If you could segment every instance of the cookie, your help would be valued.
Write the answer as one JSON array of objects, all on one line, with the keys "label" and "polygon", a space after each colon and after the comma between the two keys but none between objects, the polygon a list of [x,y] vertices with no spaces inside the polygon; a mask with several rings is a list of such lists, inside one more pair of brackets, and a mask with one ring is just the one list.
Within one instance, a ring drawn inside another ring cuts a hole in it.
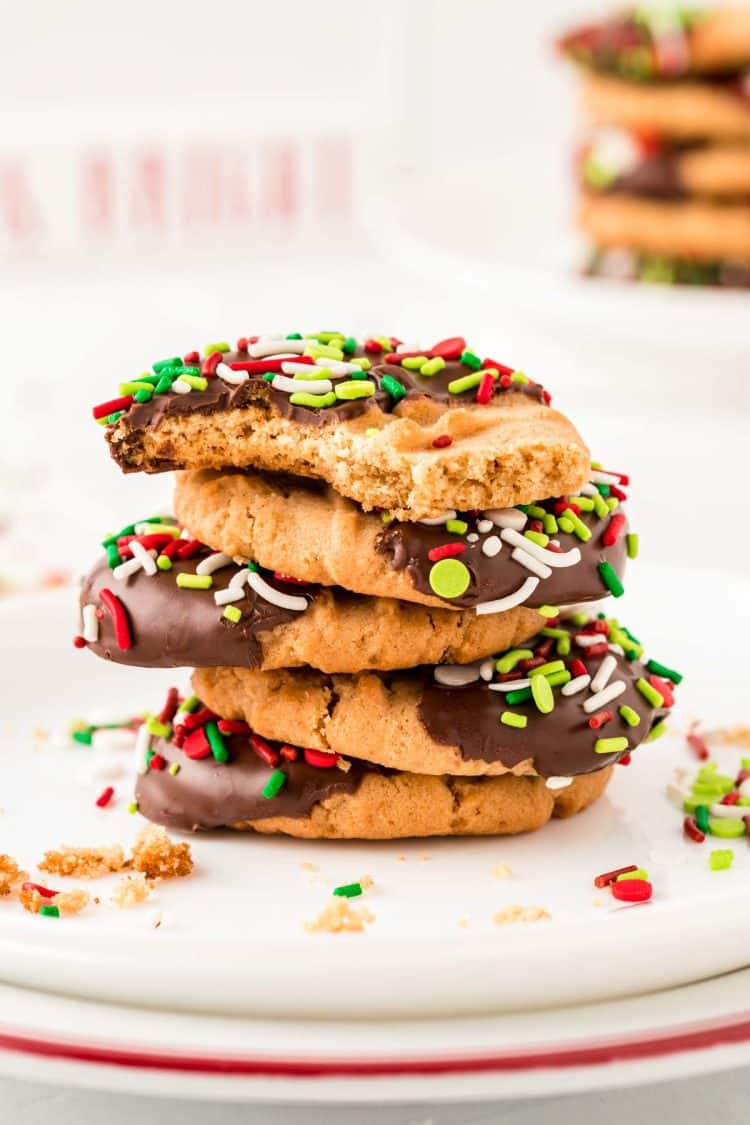
[{"label": "cookie", "polygon": [[415,519],[437,515],[450,506],[462,508],[498,507],[574,491],[587,479],[588,452],[572,424],[549,406],[549,394],[523,373],[472,352],[461,338],[447,339],[417,353],[393,352],[393,337],[358,345],[352,338],[326,333],[307,338],[242,338],[233,350],[225,343],[210,346],[202,363],[196,353],[155,362],[153,371],[119,386],[120,396],[94,407],[94,417],[105,424],[111,454],[124,471],[248,467],[295,473],[324,480],[366,508],[387,508],[400,518]]},{"label": "cookie", "polygon": [[[323,768],[306,760],[304,750],[265,742],[248,733],[223,735],[215,728],[228,757],[226,762],[217,761],[210,752],[204,757],[191,757],[167,738],[153,738],[148,767],[139,774],[135,793],[139,811],[149,820],[179,830],[211,829],[223,826],[269,834],[279,833],[302,838],[375,839],[453,835],[508,835],[539,829],[553,816],[566,818],[587,808],[602,794],[611,776],[611,768],[574,779],[564,788],[549,788],[542,778],[506,776],[480,779],[416,774],[381,769],[363,762],[344,762],[348,769]],[[254,742],[264,757],[252,748]]]},{"label": "cookie", "polygon": [[[83,581],[80,596],[82,620],[76,643],[115,663],[148,667],[229,666],[269,669],[310,665],[324,672],[355,672],[370,668],[389,669],[428,663],[466,663],[526,639],[538,630],[545,618],[522,606],[502,614],[483,615],[428,608],[387,598],[369,598],[338,589],[297,583],[236,564],[228,556],[215,553],[197,541],[171,538],[177,527],[164,518],[159,524],[131,525],[124,536],[113,536],[111,559],[101,559]],[[162,549],[156,558],[133,555],[133,542],[144,551]],[[122,613],[127,635],[119,633],[113,608]],[[135,530],[146,533],[132,537]]]},{"label": "cookie", "polygon": [[619,195],[587,195],[582,201],[579,213],[579,224],[596,246],[602,248],[614,247],[637,250],[643,253],[703,262],[729,261],[750,264],[750,204],[714,204],[699,200],[669,202]]},{"label": "cookie", "polygon": [[354,676],[325,676],[311,670],[260,672],[232,668],[204,669],[194,672],[193,688],[210,710],[225,718],[244,720],[263,736],[421,774],[475,775],[511,773],[566,777],[592,772],[614,763],[662,728],[662,721],[673,701],[671,680],[680,677],[655,662],[641,663],[641,646],[615,621],[581,615],[546,628],[523,647],[479,664],[420,668],[391,674],[362,673]]},{"label": "cookie", "polygon": [[750,99],[738,83],[715,84],[687,81],[657,85],[642,85],[594,74],[582,77],[581,92],[584,109],[594,120],[628,129],[649,131],[668,137],[688,140],[709,138],[749,140],[750,136]]},{"label": "cookie", "polygon": [[605,249],[594,249],[583,271],[588,276],[621,281],[643,281],[652,283],[715,286],[719,288],[750,289],[750,263],[726,261],[700,262],[692,260],[646,254],[620,247]]},{"label": "cookie", "polygon": [[547,501],[521,509],[468,513],[452,510],[435,523],[399,522],[368,512],[326,487],[301,480],[254,473],[185,472],[177,477],[175,508],[181,521],[204,541],[234,557],[240,556],[295,578],[343,587],[359,593],[396,598],[429,606],[476,610],[480,615],[503,612],[522,604],[532,607],[574,603],[621,592],[626,554],[636,554],[637,537],[630,535],[620,504],[628,477],[594,469],[580,496]]},{"label": "cookie", "polygon": [[720,81],[741,71],[750,64],[750,9],[746,6],[724,7],[713,10],[691,10],[672,5],[652,5],[618,12],[604,20],[573,29],[557,41],[561,50],[582,67],[599,73],[619,75],[633,82],[657,83],[694,74],[706,75]]},{"label": "cookie", "polygon": [[750,200],[750,143],[740,142],[670,143],[653,135],[640,135],[624,130],[605,128],[597,131],[588,139],[581,153],[580,170],[582,184],[590,191],[612,194],[635,195],[664,200],[681,200],[695,196],[718,200]]}]

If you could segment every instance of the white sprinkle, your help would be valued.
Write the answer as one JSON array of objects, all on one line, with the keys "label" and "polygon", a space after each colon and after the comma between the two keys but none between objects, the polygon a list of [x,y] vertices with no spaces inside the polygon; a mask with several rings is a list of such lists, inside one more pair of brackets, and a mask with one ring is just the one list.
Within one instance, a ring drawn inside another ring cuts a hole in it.
[{"label": "white sprinkle", "polygon": [[93,731],[92,738],[92,747],[98,751],[112,751],[133,750],[136,736],[132,729],[101,729]]},{"label": "white sprinkle", "polygon": [[324,394],[331,391],[333,385],[329,379],[307,380],[296,380],[284,375],[276,374],[271,384],[274,389],[291,394],[302,392],[317,394]]},{"label": "white sprinkle", "polygon": [[482,603],[476,606],[475,611],[477,615],[491,614],[506,611],[524,602],[534,591],[539,583],[539,579],[529,576],[515,592],[502,598]]},{"label": "white sprinkle", "polygon": [[617,666],[617,660],[613,655],[607,654],[603,659],[597,671],[592,679],[591,686],[592,692],[599,692],[606,686],[610,679],[612,674]]},{"label": "white sprinkle", "polygon": [[90,643],[94,643],[98,641],[99,637],[99,621],[96,614],[96,606],[93,604],[86,604],[82,610],[82,634],[85,640]]},{"label": "white sprinkle", "polygon": [[217,606],[229,604],[241,600],[244,596],[244,586],[247,580],[249,572],[244,566],[234,574],[228,585],[225,589],[216,591],[214,595],[214,601]]},{"label": "white sprinkle", "polygon": [[747,778],[742,782],[738,788],[739,795],[742,797],[746,797],[750,798],[750,778]]},{"label": "white sprinkle", "polygon": [[191,540],[194,538],[191,532],[187,527],[183,527],[180,533],[180,537],[184,540]]},{"label": "white sprinkle", "polygon": [[467,541],[473,543],[478,542],[479,538],[478,534],[474,532],[469,532],[466,536]]},{"label": "white sprinkle", "polygon": [[247,570],[247,582],[255,591],[273,605],[296,612],[304,611],[309,606],[306,598],[301,596],[284,594],[270,586],[257,571]]},{"label": "white sprinkle", "polygon": [[139,728],[137,733],[134,751],[134,755],[136,772],[140,775],[145,775],[149,769],[146,756],[150,748],[151,738],[145,721]]},{"label": "white sprinkle", "polygon": [[481,663],[479,671],[482,679],[487,682],[491,681],[493,677],[495,668],[495,662],[493,658],[488,658]]},{"label": "white sprinkle", "polygon": [[268,337],[263,337],[256,342],[248,346],[248,354],[253,358],[264,358],[282,353],[289,354],[302,354],[309,345],[317,345],[317,340],[311,339],[291,340]]},{"label": "white sprinkle", "polygon": [[682,811],[684,802],[689,796],[689,791],[686,787],[682,787],[674,782],[669,782],[666,787],[666,794],[671,803],[676,807]]},{"label": "white sprinkle", "polygon": [[404,343],[397,345],[396,354],[409,353],[420,353],[422,349],[419,345]]},{"label": "white sprinkle", "polygon": [[608,648],[609,652],[614,653],[618,655],[624,656],[624,651],[622,647],[618,644],[613,644],[609,643]]},{"label": "white sprinkle", "polygon": [[540,578],[547,579],[552,573],[552,569],[544,563],[540,561],[524,549],[516,546],[511,553],[511,557],[521,565],[535,574]]},{"label": "white sprinkle", "polygon": [[131,721],[132,716],[127,716],[123,714],[122,710],[111,707],[103,706],[105,707],[96,707],[87,713],[87,722],[93,726],[108,724],[127,727]]},{"label": "white sprinkle", "polygon": [[201,560],[196,567],[196,575],[211,575],[216,571],[233,563],[232,557],[222,552],[217,552]]},{"label": "white sprinkle", "polygon": [[321,357],[315,360],[315,364],[328,370],[333,376],[342,376],[361,371],[361,367],[357,364],[334,360]]},{"label": "white sprinkle", "polygon": [[508,681],[489,685],[490,690],[501,692],[507,692],[524,688],[529,687],[531,683],[530,678],[526,678],[513,681]]},{"label": "white sprinkle", "polygon": [[112,576],[115,580],[119,581],[129,577],[138,571],[142,568],[141,560],[135,554],[134,557],[120,564],[112,570]]},{"label": "white sprinkle", "polygon": [[168,518],[164,516],[164,522],[159,523],[143,521],[134,525],[134,533],[138,536],[159,533],[173,533],[176,538],[177,533],[177,529],[172,521],[171,523]]},{"label": "white sprinkle", "polygon": [[479,519],[477,522],[477,529],[480,533],[485,534],[489,533],[493,529],[494,525],[492,521],[487,519]]},{"label": "white sprinkle", "polygon": [[591,713],[614,700],[626,691],[626,683],[620,680],[612,683],[602,690],[586,699],[583,703],[583,708],[586,713]]},{"label": "white sprinkle", "polygon": [[728,819],[743,819],[749,815],[747,806],[716,804],[709,805],[709,813],[712,817]]},{"label": "white sprinkle", "polygon": [[[100,760],[93,760],[90,772],[92,780],[111,781],[116,780],[123,777],[126,772],[121,763],[111,757],[107,757]],[[133,747],[132,739],[127,749],[132,751]]]},{"label": "white sprinkle", "polygon": [[551,790],[560,790],[569,786],[572,784],[573,779],[572,777],[558,776],[551,776],[546,779],[546,787]]},{"label": "white sprinkle", "polygon": [[457,514],[456,510],[449,510],[440,516],[427,519],[423,519],[419,521],[422,524],[428,526],[436,526],[444,524],[448,521],[456,518]]},{"label": "white sprinkle", "polygon": [[574,695],[588,687],[591,681],[591,677],[587,674],[582,674],[563,685],[561,689],[563,695],[568,696]]},{"label": "white sprinkle", "polygon": [[514,508],[507,508],[505,509],[499,509],[489,510],[484,513],[485,517],[501,528],[510,528],[520,531],[525,527],[527,520],[527,516],[521,510]]},{"label": "white sprinkle", "polygon": [[501,532],[502,539],[531,555],[541,562],[552,568],[566,568],[580,563],[581,555],[579,548],[575,547],[564,553],[558,553],[547,550],[532,540],[508,527]]},{"label": "white sprinkle", "polygon": [[281,362],[281,369],[284,374],[289,375],[297,375],[295,374],[309,375],[313,373],[314,369],[314,365],[300,362],[293,360]]},{"label": "white sprinkle", "polygon": [[582,486],[580,490],[580,494],[588,497],[592,497],[599,494],[598,490],[595,485],[590,483],[587,483]]},{"label": "white sprinkle", "polygon": [[242,563],[240,571],[239,569],[231,578],[229,585],[235,588],[242,588],[247,581],[249,572],[246,564]]},{"label": "white sprinkle", "polygon": [[477,681],[480,677],[480,665],[477,661],[472,664],[464,665],[439,665],[434,668],[434,678],[436,682],[444,686],[453,687],[460,687]]},{"label": "white sprinkle", "polygon": [[190,394],[192,390],[191,385],[179,378],[172,383],[171,388],[172,392],[179,394]]},{"label": "white sprinkle", "polygon": [[216,370],[216,374],[222,378],[223,380],[231,385],[240,385],[249,379],[249,375],[247,371],[239,370],[234,370],[228,365],[224,363],[218,363]]},{"label": "white sprinkle", "polygon": [[612,474],[597,470],[591,472],[591,481],[599,483],[614,485],[620,485],[620,477]]},{"label": "white sprinkle", "polygon": [[156,551],[149,551],[141,544],[136,540],[132,540],[129,545],[134,557],[139,560],[144,571],[147,575],[152,576],[156,574],[158,569],[154,560]]},{"label": "white sprinkle", "polygon": [[486,538],[482,544],[482,553],[489,558],[495,557],[502,550],[502,543],[500,538],[494,534]]},{"label": "white sprinkle", "polygon": [[577,634],[574,638],[576,644],[582,647],[588,647],[593,646],[602,642],[603,638],[602,634]]}]

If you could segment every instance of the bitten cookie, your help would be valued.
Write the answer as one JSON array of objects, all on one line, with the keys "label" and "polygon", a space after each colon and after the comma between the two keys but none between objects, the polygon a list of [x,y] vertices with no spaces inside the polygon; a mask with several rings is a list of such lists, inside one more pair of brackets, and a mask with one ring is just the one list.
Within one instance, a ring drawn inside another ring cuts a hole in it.
[{"label": "bitten cookie", "polygon": [[741,82],[704,83],[691,81],[646,85],[600,75],[588,74],[581,79],[581,96],[584,109],[593,120],[635,130],[651,131],[668,137],[686,140],[706,138],[746,140],[750,138],[750,101]]},{"label": "bitten cookie", "polygon": [[602,794],[611,776],[610,768],[574,780],[563,789],[548,788],[542,778],[511,776],[481,779],[419,775],[386,770],[357,761],[339,763],[347,769],[319,765],[322,756],[294,747],[265,742],[248,730],[241,733],[221,733],[222,723],[211,725],[211,743],[225,752],[227,761],[216,760],[206,735],[207,754],[198,745],[205,726],[195,726],[180,748],[168,737],[152,738],[135,786],[138,809],[149,820],[177,830],[211,829],[223,826],[269,834],[281,833],[302,838],[377,839],[453,835],[507,835],[539,829],[552,817],[569,817],[588,807]]},{"label": "bitten cookie", "polygon": [[194,672],[193,688],[210,710],[227,719],[242,719],[263,736],[371,761],[388,767],[427,774],[475,775],[507,773],[564,777],[593,772],[614,763],[662,729],[662,721],[673,702],[672,682],[681,677],[655,662],[641,663],[641,646],[618,622],[582,615],[547,628],[521,648],[473,665],[415,669],[390,675],[323,676],[310,670],[261,673],[240,669],[205,669]]},{"label": "bitten cookie", "polygon": [[325,672],[355,672],[370,668],[389,669],[428,663],[465,663],[526,639],[538,630],[545,618],[522,606],[503,614],[483,615],[428,608],[387,598],[367,598],[339,589],[299,583],[235,563],[229,556],[214,552],[199,541],[181,538],[176,524],[164,516],[158,522],[133,524],[105,541],[108,557],[100,561],[83,581],[80,595],[81,627],[76,643],[115,663],[149,667],[230,666],[269,669],[310,665]]},{"label": "bitten cookie", "polygon": [[183,523],[217,550],[248,559],[301,580],[341,586],[358,593],[391,597],[435,607],[474,610],[480,615],[504,612],[521,604],[531,607],[567,604],[621,594],[626,555],[637,554],[637,537],[630,534],[621,506],[627,476],[594,469],[580,494],[509,509],[462,513],[454,509],[430,521],[405,523],[391,520],[389,515],[368,513],[327,487],[302,480],[255,473],[182,473],[177,478],[174,507]]},{"label": "bitten cookie", "polygon": [[152,371],[121,385],[118,397],[94,407],[94,417],[106,425],[111,454],[125,471],[248,467],[321,478],[366,508],[386,507],[399,517],[413,519],[437,515],[450,506],[465,508],[497,507],[575,491],[587,479],[588,453],[572,423],[550,407],[548,393],[522,373],[470,350],[462,338],[447,339],[417,353],[394,350],[398,343],[391,337],[359,343],[341,334],[321,333],[310,337],[242,338],[233,350],[225,343],[210,345],[202,362],[196,352],[155,362]]}]

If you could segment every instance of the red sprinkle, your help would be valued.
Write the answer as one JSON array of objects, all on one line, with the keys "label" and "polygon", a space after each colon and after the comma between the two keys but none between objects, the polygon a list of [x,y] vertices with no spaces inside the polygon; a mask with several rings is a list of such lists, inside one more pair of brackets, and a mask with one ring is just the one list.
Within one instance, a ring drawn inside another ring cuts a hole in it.
[{"label": "red sprinkle", "polygon": [[186,736],[186,731],[184,725],[180,724],[174,728],[172,740],[173,744],[178,748],[182,748],[184,744]]},{"label": "red sprinkle", "polygon": [[582,660],[578,658],[573,658],[570,663],[570,670],[573,677],[576,678],[583,675],[587,675],[588,673],[586,666]]},{"label": "red sprinkle", "polygon": [[248,339],[245,337],[241,337],[237,339],[236,347],[236,351],[239,352],[247,351],[248,347]]},{"label": "red sprinkle", "polygon": [[171,542],[164,547],[160,554],[171,559],[177,557],[181,549],[185,544],[185,540],[178,538],[174,538]]},{"label": "red sprinkle", "polygon": [[133,396],[129,395],[116,398],[100,404],[94,407],[92,411],[94,419],[98,419],[107,416],[118,411],[128,409],[134,400]]},{"label": "red sprinkle", "polygon": [[33,882],[24,882],[22,885],[22,889],[35,891],[41,896],[45,898],[54,898],[59,892],[35,883]]},{"label": "red sprinkle", "polygon": [[592,633],[597,633],[609,636],[609,623],[605,620],[597,619],[584,631],[589,631]]},{"label": "red sprinkle", "polygon": [[110,614],[113,620],[116,642],[120,650],[124,651],[129,649],[132,643],[128,619],[124,607],[117,596],[110,590],[103,587],[99,592],[99,598]]},{"label": "red sprinkle", "polygon": [[279,755],[268,742],[254,733],[249,736],[249,741],[252,748],[259,757],[270,767],[277,767],[279,760]]},{"label": "red sprinkle", "polygon": [[450,435],[442,434],[432,440],[432,446],[435,448],[445,448],[453,444],[453,439]]},{"label": "red sprinkle", "polygon": [[707,760],[710,756],[710,752],[703,738],[695,732],[689,732],[686,737],[686,741],[690,747],[695,753],[699,760]]},{"label": "red sprinkle", "polygon": [[620,901],[631,902],[644,902],[650,900],[653,894],[653,886],[649,881],[641,879],[632,879],[628,880],[616,881],[610,885],[613,896]]},{"label": "red sprinkle", "polygon": [[203,707],[197,711],[186,715],[184,722],[184,726],[186,730],[194,730],[205,725],[208,722],[216,718],[216,714],[207,707]]},{"label": "red sprinkle", "polygon": [[224,734],[250,734],[250,728],[244,721],[236,720],[218,719],[217,725],[220,732]]},{"label": "red sprinkle", "polygon": [[536,657],[529,658],[519,661],[517,667],[520,672],[527,672],[542,665],[546,662],[544,657],[540,656],[534,656]]},{"label": "red sprinkle", "polygon": [[383,352],[383,346],[379,341],[369,338],[364,341],[364,347],[365,351],[378,354]]},{"label": "red sprinkle", "polygon": [[614,713],[610,710],[603,710],[591,716],[588,720],[589,727],[593,729],[598,729],[610,721],[614,718]]},{"label": "red sprinkle", "polygon": [[625,516],[620,513],[615,513],[610,520],[602,535],[602,542],[604,546],[613,546],[619,539],[625,527]]},{"label": "red sprinkle", "polygon": [[595,877],[594,882],[595,887],[600,888],[606,887],[615,881],[619,875],[629,873],[638,869],[638,865],[634,864],[606,872]]},{"label": "red sprinkle", "polygon": [[614,485],[610,485],[610,494],[616,498],[621,501],[627,501],[627,494],[621,489]]},{"label": "red sprinkle", "polygon": [[649,676],[649,681],[654,688],[663,696],[665,706],[669,708],[674,707],[674,699],[673,688],[671,682],[665,680],[653,674]]},{"label": "red sprinkle", "polygon": [[462,337],[454,337],[441,340],[434,344],[430,350],[431,357],[441,357],[446,360],[459,359],[464,350],[466,350],[466,340]]},{"label": "red sprinkle", "polygon": [[334,753],[323,752],[316,749],[306,748],[302,751],[307,764],[320,768],[330,768],[335,766],[338,760],[338,755]]},{"label": "red sprinkle", "polygon": [[743,782],[750,778],[750,771],[743,768],[739,772],[735,780],[735,786],[738,787],[743,784]]},{"label": "red sprinkle", "polygon": [[307,581],[279,573],[280,572],[274,571],[272,576],[279,581],[300,585],[310,585]]},{"label": "red sprinkle", "polygon": [[731,791],[724,796],[721,801],[721,804],[733,806],[737,804],[740,798],[739,792],[735,791]]},{"label": "red sprinkle", "polygon": [[73,637],[73,646],[79,649],[85,647],[87,643],[85,639],[82,635],[77,635]]},{"label": "red sprinkle", "polygon": [[155,753],[151,758],[149,762],[149,768],[152,770],[160,771],[164,769],[166,765],[166,760],[161,754]]},{"label": "red sprinkle", "polygon": [[289,745],[284,745],[280,747],[279,754],[286,760],[292,762],[297,760],[299,752],[297,748]]},{"label": "red sprinkle", "polygon": [[211,748],[203,727],[191,732],[185,739],[182,748],[186,756],[191,759],[201,759],[207,757],[211,754]]},{"label": "red sprinkle", "polygon": [[746,832],[748,837],[748,841],[750,844],[750,816],[745,816],[747,817],[743,817],[743,823],[745,824]]},{"label": "red sprinkle", "polygon": [[618,759],[617,764],[623,766],[630,766],[632,759],[632,753],[628,752]]},{"label": "red sprinkle", "polygon": [[486,358],[482,361],[481,368],[483,369],[492,368],[497,370],[501,376],[510,376],[515,369],[490,358]]},{"label": "red sprinkle", "polygon": [[533,650],[535,656],[540,657],[547,658],[554,643],[554,639],[550,637],[541,643]]},{"label": "red sprinkle", "polygon": [[703,843],[705,839],[705,834],[698,826],[693,816],[685,816],[683,823],[683,829],[686,836],[697,843]]},{"label": "red sprinkle", "polygon": [[193,350],[184,355],[183,360],[183,364],[193,366],[200,363],[200,355],[197,350]]},{"label": "red sprinkle", "polygon": [[488,404],[493,396],[495,384],[495,377],[487,371],[482,377],[477,389],[475,400],[478,403],[484,405]]},{"label": "red sprinkle", "polygon": [[180,546],[176,554],[180,560],[187,560],[192,558],[206,547],[200,540],[194,539],[192,540],[180,540]]},{"label": "red sprinkle", "polygon": [[630,483],[629,475],[611,470],[601,469],[599,471],[618,478],[620,484],[626,486]]},{"label": "red sprinkle", "polygon": [[208,378],[215,377],[217,367],[223,360],[223,353],[219,352],[215,352],[205,358],[201,366],[201,375]]},{"label": "red sprinkle", "polygon": [[460,542],[448,543],[432,549],[428,553],[428,558],[432,563],[448,557],[456,556],[464,552],[466,548],[464,543]]},{"label": "red sprinkle", "polygon": [[107,786],[102,792],[96,800],[95,804],[99,807],[102,808],[106,807],[110,802],[114,794],[114,788],[111,786]]},{"label": "red sprinkle", "polygon": [[179,702],[179,694],[176,687],[171,687],[167,693],[166,699],[158,718],[161,723],[171,723],[178,708]]},{"label": "red sprinkle", "polygon": [[499,382],[502,387],[506,389],[512,386],[512,381],[509,374],[502,374],[499,379]]},{"label": "red sprinkle", "polygon": [[568,500],[562,499],[555,502],[553,509],[556,514],[561,514],[568,510],[572,511],[575,515],[580,515],[581,509],[574,503]]},{"label": "red sprinkle", "polygon": [[291,362],[314,365],[314,358],[298,354],[294,359],[286,358],[254,360],[244,360],[232,361],[229,365],[233,371],[244,371],[250,374],[263,374],[267,372],[280,373],[282,369],[282,364]]},{"label": "red sprinkle", "polygon": [[608,646],[605,641],[604,642],[593,645],[586,646],[586,652],[589,657],[604,655],[608,652]]}]

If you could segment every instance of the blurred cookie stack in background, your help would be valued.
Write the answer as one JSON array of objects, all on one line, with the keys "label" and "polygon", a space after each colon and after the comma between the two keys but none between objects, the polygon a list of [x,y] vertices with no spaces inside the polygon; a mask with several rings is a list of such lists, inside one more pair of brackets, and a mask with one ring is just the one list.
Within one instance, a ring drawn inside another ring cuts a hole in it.
[{"label": "blurred cookie stack in background", "polygon": [[562,51],[580,70],[582,105],[590,124],[577,160],[582,195],[578,221],[592,249],[586,272],[594,275],[622,279],[737,288],[750,288],[750,6],[687,9],[670,4],[629,10],[572,30],[558,42]]}]

